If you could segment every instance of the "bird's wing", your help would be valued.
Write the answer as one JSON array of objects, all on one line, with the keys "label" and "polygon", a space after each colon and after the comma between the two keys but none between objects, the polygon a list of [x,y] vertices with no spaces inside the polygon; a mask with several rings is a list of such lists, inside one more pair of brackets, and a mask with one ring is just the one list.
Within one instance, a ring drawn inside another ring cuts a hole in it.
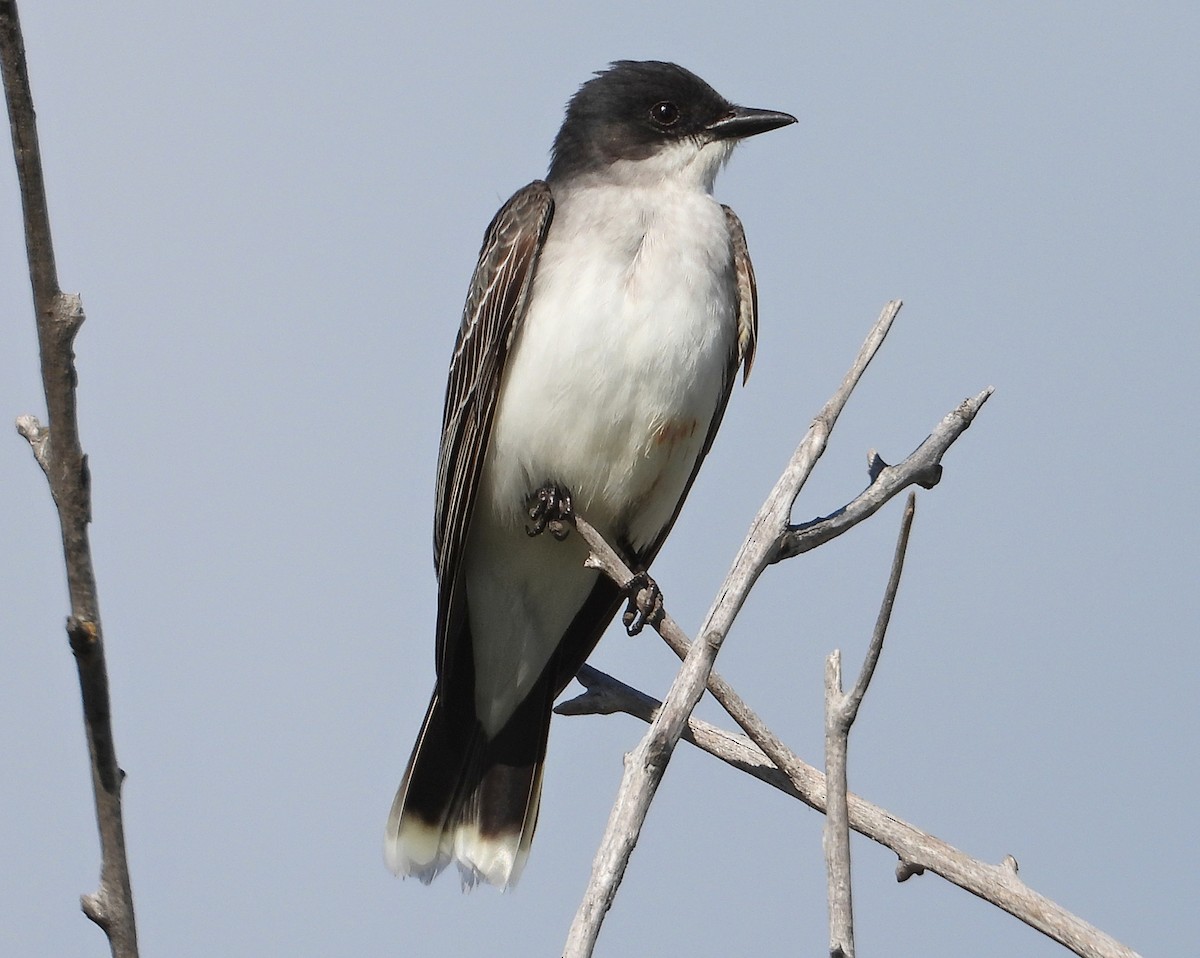
[{"label": "bird's wing", "polygon": [[740,220],[729,206],[723,206],[732,246],[735,277],[738,290],[737,342],[738,350],[737,363],[743,369],[743,384],[748,379],[755,355],[757,340],[757,293],[755,275],[748,251],[744,230]]},{"label": "bird's wing", "polygon": [[470,287],[449,371],[438,467],[434,532],[434,556],[439,585],[437,664],[441,676],[455,650],[446,647],[446,635],[456,633],[457,620],[466,612],[461,573],[464,547],[476,501],[480,475],[488,446],[499,391],[511,344],[525,314],[538,259],[555,208],[548,184],[537,180],[516,193],[498,212],[487,229]]}]

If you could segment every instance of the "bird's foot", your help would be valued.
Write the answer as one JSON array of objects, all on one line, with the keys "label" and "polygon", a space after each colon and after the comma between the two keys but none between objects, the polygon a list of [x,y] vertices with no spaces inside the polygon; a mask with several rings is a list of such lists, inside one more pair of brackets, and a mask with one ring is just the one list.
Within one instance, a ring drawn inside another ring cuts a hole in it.
[{"label": "bird's foot", "polygon": [[623,591],[628,595],[628,604],[622,619],[629,636],[637,636],[646,624],[654,625],[661,619],[663,612],[663,602],[661,590],[645,570],[635,574],[626,584]]},{"label": "bird's foot", "polygon": [[530,521],[526,526],[526,533],[531,537],[539,535],[548,530],[556,540],[561,541],[566,538],[574,521],[574,515],[570,492],[563,487],[553,483],[548,483],[533,494],[527,501],[526,514]]}]

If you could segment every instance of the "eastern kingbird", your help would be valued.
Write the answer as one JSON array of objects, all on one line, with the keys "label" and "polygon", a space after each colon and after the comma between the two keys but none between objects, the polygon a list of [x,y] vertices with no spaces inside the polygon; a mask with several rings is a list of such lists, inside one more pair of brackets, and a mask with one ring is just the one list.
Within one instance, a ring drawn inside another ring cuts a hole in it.
[{"label": "eastern kingbird", "polygon": [[578,509],[639,572],[647,569],[671,528],[716,433],[739,368],[748,376],[757,340],[755,281],[741,222],[711,196],[716,175],[740,139],[797,122],[790,114],[734,106],[694,74],[672,63],[619,61],[584,84],[570,101],[554,145],[548,176],[521,189],[502,207],[486,230],[449,369],[437,478],[434,554],[438,583],[435,691],[386,826],[386,860],[393,872],[428,882],[454,860],[468,888],[481,880],[503,887],[516,883],[528,855],[537,819],[552,704],[589,655],[623,600],[621,588],[583,563],[589,552],[578,536],[567,536],[572,508]]}]

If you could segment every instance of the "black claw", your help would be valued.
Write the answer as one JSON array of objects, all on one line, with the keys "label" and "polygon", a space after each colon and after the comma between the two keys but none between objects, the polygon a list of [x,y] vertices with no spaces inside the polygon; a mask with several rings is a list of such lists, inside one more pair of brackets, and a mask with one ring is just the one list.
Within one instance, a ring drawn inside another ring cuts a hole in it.
[{"label": "black claw", "polygon": [[624,590],[628,596],[628,604],[621,618],[629,636],[635,636],[640,633],[646,624],[651,624],[661,618],[663,611],[663,603],[661,590],[647,572],[643,571],[634,575],[625,586]]},{"label": "black claw", "polygon": [[565,488],[553,483],[549,483],[536,491],[527,502],[527,514],[531,522],[525,526],[528,536],[534,537],[548,530],[556,540],[561,541],[567,537],[574,519],[571,495]]}]

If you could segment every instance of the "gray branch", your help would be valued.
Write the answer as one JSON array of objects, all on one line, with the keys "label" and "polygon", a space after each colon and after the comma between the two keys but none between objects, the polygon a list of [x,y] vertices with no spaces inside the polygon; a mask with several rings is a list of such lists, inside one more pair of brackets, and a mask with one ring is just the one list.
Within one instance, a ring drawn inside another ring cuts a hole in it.
[{"label": "gray branch", "polygon": [[915,494],[909,493],[889,578],[870,644],[857,681],[850,693],[843,693],[840,651],[835,649],[828,658],[825,676],[825,755],[828,807],[823,837],[827,869],[830,918],[830,958],[854,958],[854,948],[847,767],[849,733],[878,663],[899,584],[915,509]]},{"label": "gray branch", "polygon": [[[980,861],[859,796],[847,793],[849,828],[894,852],[901,859],[896,871],[898,881],[929,871],[1005,911],[1083,958],[1139,958],[1138,954],[1024,884],[1017,875],[1017,862],[1010,854],[998,865]],[[722,681],[708,685],[711,693],[749,735],[740,735],[692,717],[682,738],[735,768],[751,775],[823,814],[827,811],[826,777],[787,748],[748,705]],[[659,701],[586,664],[577,677],[587,692],[558,706],[556,712],[572,715],[625,713],[651,723],[660,709]]]},{"label": "gray branch", "polygon": [[988,387],[973,397],[966,399],[955,409],[948,413],[929,436],[900,464],[890,467],[873,450],[869,456],[870,486],[854,500],[828,516],[790,527],[780,538],[772,561],[780,561],[811,550],[838,536],[876,512],[893,497],[912,484],[931,489],[941,479],[940,460],[948,448],[970,425],[982,406],[992,396],[993,388]]},{"label": "gray branch", "polygon": [[[881,343],[900,303],[886,307],[839,391],[818,416],[756,519],[694,647],[665,610],[654,626],[685,664],[672,686],[665,706],[587,666],[578,674],[589,692],[558,707],[563,714],[626,711],[652,724],[649,733],[626,760],[624,778],[593,868],[592,877],[568,937],[564,956],[590,956],[605,913],[611,905],[657,784],[680,736],[823,813],[827,812],[826,777],[794,755],[711,667],[720,641],[764,564],[804,552],[847,531],[909,485],[932,486],[940,477],[940,459],[972,421],[993,390],[987,388],[948,414],[913,454],[894,467],[871,454],[869,489],[830,516],[797,527],[786,524],[793,499],[810,472],[847,397]],[[896,877],[901,881],[928,870],[1002,909],[1085,958],[1138,958],[1136,953],[1023,884],[1017,876],[1016,861],[1009,855],[999,866],[981,862],[857,796],[847,794],[848,827],[893,850],[900,859]],[[584,518],[577,516],[576,529],[592,550],[588,562],[619,584],[627,585],[633,574]],[[749,740],[689,717],[699,694],[690,685],[697,677],[749,736]],[[668,712],[673,697],[685,701]]]},{"label": "gray branch", "polygon": [[60,522],[71,609],[66,630],[77,665],[89,751],[102,856],[99,890],[81,898],[82,911],[107,933],[113,958],[137,958],[137,942],[131,889],[126,857],[120,792],[123,775],[117,761],[110,718],[110,700],[96,586],[87,528],[91,518],[90,475],[78,433],[73,342],[85,318],[79,296],[61,292],[56,271],[34,111],[17,8],[14,0],[0,0],[0,58],[24,216],[26,242],[49,424],[45,428],[32,416],[21,416],[16,423],[46,475]]},{"label": "gray branch", "polygon": [[[754,583],[767,565],[780,559],[792,505],[825,448],[831,432],[846,403],[886,336],[902,304],[898,300],[887,304],[836,393],[822,408],[756,517],[700,631],[700,640],[692,645],[648,733],[626,759],[624,776],[600,847],[593,862],[592,875],[568,935],[563,958],[578,958],[591,954],[604,917],[614,899],[651,802],[672,753],[708,681],[719,648]],[[629,569],[605,566],[606,573],[623,585],[629,581]],[[665,615],[657,627],[664,637],[675,628],[673,622]],[[888,481],[904,480],[902,466]],[[922,478],[928,478],[928,464],[922,460]],[[599,546],[581,530],[593,551]]]}]

